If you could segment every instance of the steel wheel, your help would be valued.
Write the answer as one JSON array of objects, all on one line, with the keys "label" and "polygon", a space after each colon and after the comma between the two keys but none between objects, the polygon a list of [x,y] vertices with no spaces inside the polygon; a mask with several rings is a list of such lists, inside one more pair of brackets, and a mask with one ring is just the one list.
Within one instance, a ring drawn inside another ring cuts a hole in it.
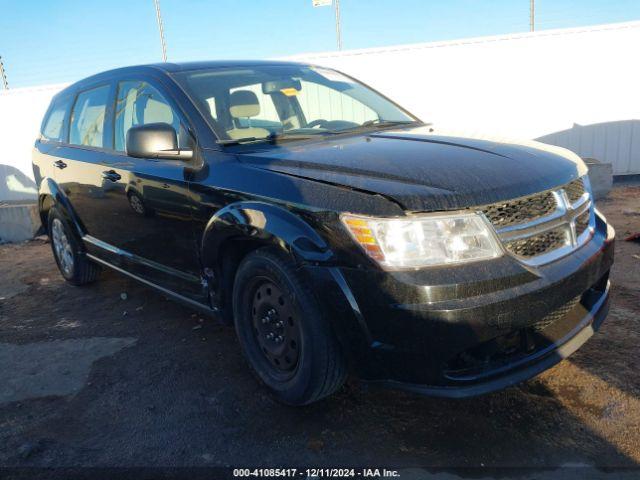
[{"label": "steel wheel", "polygon": [[340,388],[346,377],[347,365],[337,340],[313,292],[308,286],[293,257],[275,247],[262,247],[248,254],[241,262],[237,270],[233,288],[233,302],[234,322],[238,339],[248,363],[261,382],[266,385],[277,399],[289,405],[303,405],[319,400]]},{"label": "steel wheel", "polygon": [[74,268],[74,257],[72,247],[65,232],[64,226],[58,218],[55,218],[52,223],[52,242],[56,256],[58,260],[59,264],[65,275],[69,277],[73,276]]},{"label": "steel wheel", "polygon": [[271,366],[274,374],[283,379],[293,377],[298,366],[301,346],[301,333],[297,314],[292,303],[275,283],[269,279],[261,278],[254,289],[251,313],[254,338],[257,342],[263,354]]}]

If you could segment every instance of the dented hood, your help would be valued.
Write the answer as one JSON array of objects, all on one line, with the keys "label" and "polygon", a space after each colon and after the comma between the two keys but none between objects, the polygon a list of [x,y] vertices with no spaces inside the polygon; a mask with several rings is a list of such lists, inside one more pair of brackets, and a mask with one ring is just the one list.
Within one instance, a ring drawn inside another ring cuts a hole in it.
[{"label": "dented hood", "polygon": [[316,142],[299,143],[294,146],[286,144],[269,149],[240,155],[241,162],[258,168],[385,196],[410,211],[426,211],[458,209],[491,203],[527,195],[562,185],[586,173],[586,167],[578,156],[567,150],[535,142],[511,142],[493,139],[458,137],[432,133],[428,126],[384,131],[358,136],[338,136]]}]

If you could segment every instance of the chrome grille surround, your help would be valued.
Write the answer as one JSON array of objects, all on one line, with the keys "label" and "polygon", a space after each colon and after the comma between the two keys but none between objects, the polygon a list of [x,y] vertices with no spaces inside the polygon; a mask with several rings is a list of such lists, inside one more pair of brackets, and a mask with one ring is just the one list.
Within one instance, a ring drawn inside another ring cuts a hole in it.
[{"label": "chrome grille surround", "polygon": [[588,210],[579,215],[576,219],[576,235],[579,237],[589,226],[591,218],[591,214],[590,210]]},{"label": "chrome grille surround", "polygon": [[[595,220],[591,198],[588,177],[584,176],[556,189],[509,201],[483,207],[481,211],[493,226],[506,251],[523,263],[534,266],[542,265],[566,256],[587,243],[594,233]],[[516,215],[517,221],[507,220],[495,216],[496,211],[512,211],[511,205],[526,205],[526,215]],[[556,205],[551,209],[547,208],[550,193]],[[538,206],[538,212],[531,212],[531,205]]]}]

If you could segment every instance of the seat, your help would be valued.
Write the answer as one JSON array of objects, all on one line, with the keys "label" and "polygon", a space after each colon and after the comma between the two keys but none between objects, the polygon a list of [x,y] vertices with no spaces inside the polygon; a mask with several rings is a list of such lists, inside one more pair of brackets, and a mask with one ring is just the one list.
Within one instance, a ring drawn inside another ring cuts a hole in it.
[{"label": "seat", "polygon": [[255,93],[249,90],[237,90],[230,95],[230,105],[229,110],[235,127],[226,131],[227,135],[232,139],[237,139],[251,137],[261,138],[270,135],[269,130],[257,127],[252,127],[249,120],[249,127],[240,127],[238,120],[242,118],[250,119],[260,114],[260,105],[257,97]]}]

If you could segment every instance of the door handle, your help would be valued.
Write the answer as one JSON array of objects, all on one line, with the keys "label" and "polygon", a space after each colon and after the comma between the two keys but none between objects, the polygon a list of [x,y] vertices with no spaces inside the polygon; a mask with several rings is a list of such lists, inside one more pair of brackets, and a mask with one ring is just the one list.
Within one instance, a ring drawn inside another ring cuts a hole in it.
[{"label": "door handle", "polygon": [[61,160],[58,160],[52,164],[59,169],[63,169],[67,167],[67,164]]},{"label": "door handle", "polygon": [[121,179],[121,175],[120,175],[116,172],[113,170],[108,170],[110,171],[106,171],[102,172],[102,178],[115,182]]}]

